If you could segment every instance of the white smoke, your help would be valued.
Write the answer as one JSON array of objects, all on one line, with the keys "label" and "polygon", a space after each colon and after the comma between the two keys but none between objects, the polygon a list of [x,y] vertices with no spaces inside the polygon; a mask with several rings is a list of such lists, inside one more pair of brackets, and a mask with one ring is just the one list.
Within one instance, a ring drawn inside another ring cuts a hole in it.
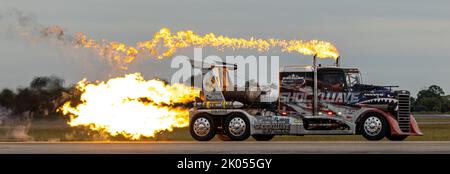
[{"label": "white smoke", "polygon": [[12,37],[16,37],[24,39],[30,41],[35,42],[47,40],[46,38],[51,38],[55,36],[60,40],[66,41],[70,41],[73,37],[69,36],[65,36],[62,28],[57,26],[47,27],[41,24],[36,21],[36,17],[34,15],[25,13],[16,9],[7,9],[9,10],[0,11],[0,33],[4,36],[12,38]]},{"label": "white smoke", "polygon": [[[77,46],[75,37],[66,29],[62,27],[53,25],[45,25],[38,22],[36,16],[16,9],[7,9],[5,10],[0,8],[0,54],[2,62],[0,68],[5,73],[0,73],[0,88],[8,87],[15,88],[19,85],[27,85],[34,76],[43,75],[53,75],[62,77],[70,83],[74,83],[84,78],[100,80],[109,78],[113,72],[120,73],[109,60],[99,56],[97,52]],[[9,76],[14,73],[14,78]]]},{"label": "white smoke", "polygon": [[5,141],[11,141],[9,140],[18,141],[27,141],[34,140],[32,139],[34,138],[29,135],[29,131],[31,127],[31,120],[29,117],[17,116],[11,115],[11,111],[4,108],[0,106],[0,128],[4,131],[4,135],[0,135],[0,140]]}]

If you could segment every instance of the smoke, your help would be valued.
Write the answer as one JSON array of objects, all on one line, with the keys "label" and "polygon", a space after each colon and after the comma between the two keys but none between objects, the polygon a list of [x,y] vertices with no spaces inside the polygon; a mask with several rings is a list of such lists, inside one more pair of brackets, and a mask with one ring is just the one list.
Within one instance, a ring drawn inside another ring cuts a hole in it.
[{"label": "smoke", "polygon": [[2,141],[6,141],[4,140],[11,141],[30,141],[34,140],[33,136],[28,135],[31,127],[31,119],[28,117],[19,116],[11,115],[11,112],[5,109],[0,106],[0,124],[1,130],[2,128],[4,132],[4,136],[0,135]]},{"label": "smoke", "polygon": [[[3,42],[8,42],[5,40],[22,41],[34,45],[35,50],[30,50],[34,48],[27,47],[28,50],[23,51],[44,53],[44,57],[55,57],[54,53],[58,53],[57,57],[59,62],[70,61],[80,65],[77,68],[81,67],[84,74],[102,74],[104,78],[116,71],[121,69],[121,65],[115,63],[114,60],[105,58],[105,56],[97,54],[97,50],[87,49],[81,45],[81,40],[86,37],[80,33],[71,34],[63,27],[55,25],[47,26],[37,22],[36,18],[34,15],[26,13],[16,9],[7,9],[9,10],[0,11],[0,38],[3,37]],[[28,57],[35,57],[33,54]],[[37,62],[41,60],[33,60]],[[37,52],[35,48],[39,49]]]},{"label": "smoke", "polygon": [[33,137],[32,137],[28,134],[31,127],[31,121],[29,120],[22,121],[12,120],[7,120],[7,125],[9,128],[7,131],[6,135],[7,139],[19,141],[32,141],[33,139]]},{"label": "smoke", "polygon": [[0,26],[2,33],[9,37],[18,37],[23,38],[29,40],[35,40],[39,38],[38,35],[39,31],[43,28],[43,26],[36,22],[35,18],[34,16],[30,14],[26,14],[16,9],[8,9],[0,14],[1,25]]},{"label": "smoke", "polygon": [[33,76],[42,75],[54,75],[63,77],[70,83],[74,83],[83,78],[102,79],[107,79],[114,75],[121,75],[125,72],[108,59],[99,55],[95,50],[85,48],[80,46],[75,35],[71,33],[68,29],[55,25],[51,26],[39,23],[35,15],[15,9],[0,9],[0,54],[2,61],[0,68],[4,73],[0,73],[0,87],[5,87],[14,88],[19,85],[26,85]]},{"label": "smoke", "polygon": [[[68,34],[67,30],[62,27],[57,25],[45,26],[37,22],[36,17],[33,15],[25,13],[16,9],[10,9],[5,12],[1,13],[0,24],[1,22],[0,30],[2,35],[7,38],[18,38],[26,41],[30,43],[39,44],[43,43],[48,45],[55,46],[60,50],[65,53],[64,57],[83,56],[83,52],[89,51],[95,54],[88,55],[89,60],[83,59],[85,60],[79,59],[89,67],[92,66],[93,61],[100,61],[101,63],[105,63],[111,67],[111,70],[118,71],[127,69],[121,57],[125,57],[123,53],[114,49],[120,49],[121,45],[115,45],[116,42],[109,42],[105,39],[102,39],[98,42],[88,38],[83,33],[79,32],[72,35]],[[99,60],[93,60],[93,58],[99,58]],[[111,75],[111,72],[107,73]]]},{"label": "smoke", "polygon": [[45,27],[45,26],[41,24],[36,21],[36,17],[34,15],[25,13],[16,9],[9,9],[0,13],[0,19],[1,23],[0,28],[1,33],[10,37],[17,37],[31,41],[43,41],[53,37],[53,36],[57,36],[57,40],[58,39],[65,42],[69,42],[74,39],[72,36],[68,36],[64,35],[64,29],[58,26]]}]

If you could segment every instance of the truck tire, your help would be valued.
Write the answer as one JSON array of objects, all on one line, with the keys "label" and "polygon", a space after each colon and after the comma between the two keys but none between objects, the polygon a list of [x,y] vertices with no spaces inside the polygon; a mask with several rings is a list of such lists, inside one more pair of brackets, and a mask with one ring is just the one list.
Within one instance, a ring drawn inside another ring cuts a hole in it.
[{"label": "truck tire", "polygon": [[257,141],[269,141],[273,139],[274,137],[274,135],[269,135],[259,134],[255,134],[251,136]]},{"label": "truck tire", "polygon": [[214,121],[210,115],[206,114],[198,114],[193,117],[190,122],[189,128],[191,136],[195,139],[199,141],[208,141],[215,137],[216,131],[216,129]]},{"label": "truck tire", "polygon": [[371,141],[375,141],[383,139],[386,135],[388,130],[388,125],[384,117],[381,116],[377,114],[369,113],[368,115],[364,116],[359,125],[361,134],[362,134],[364,138]]},{"label": "truck tire", "polygon": [[239,114],[233,114],[229,116],[226,119],[224,126],[225,134],[233,141],[239,141],[246,140],[250,135],[250,125],[247,117],[243,115]]},{"label": "truck tire", "polygon": [[392,141],[401,141],[405,140],[408,136],[409,135],[387,135],[386,138]]}]

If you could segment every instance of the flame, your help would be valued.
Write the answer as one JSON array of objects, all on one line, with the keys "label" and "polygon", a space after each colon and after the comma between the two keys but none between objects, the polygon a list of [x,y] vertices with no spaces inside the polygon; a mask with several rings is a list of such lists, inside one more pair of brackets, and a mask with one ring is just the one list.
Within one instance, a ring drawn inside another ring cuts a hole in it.
[{"label": "flame", "polygon": [[[76,34],[74,41],[79,46],[96,50],[99,55],[107,57],[122,69],[127,69],[127,65],[134,61],[139,55],[156,57],[160,59],[171,56],[180,48],[195,47],[215,47],[221,50],[225,48],[238,49],[254,49],[262,52],[267,51],[273,48],[279,48],[282,52],[295,53],[306,55],[315,55],[320,58],[332,58],[336,59],[339,55],[337,48],[331,43],[326,41],[314,40],[307,41],[297,40],[267,39],[256,39],[252,37],[250,39],[229,37],[212,33],[201,36],[190,30],[184,30],[173,33],[167,28],[163,28],[154,34],[152,39],[136,43],[133,47],[120,42],[108,42],[105,38],[99,42],[86,36],[80,32]],[[61,34],[62,32],[59,27],[53,27],[45,30],[45,33],[55,32],[55,34]]]},{"label": "flame", "polygon": [[158,132],[166,130],[171,131],[177,127],[184,127],[188,126],[188,109],[173,106],[178,103],[185,103],[194,100],[199,92],[198,90],[181,84],[168,85],[162,81],[154,79],[146,81],[139,73],[135,73],[112,79],[105,82],[93,83],[88,83],[85,79],[77,83],[77,89],[82,92],[81,99],[82,104],[72,107],[70,102],[65,103],[60,109],[64,115],[69,115],[71,119],[67,122],[71,126],[88,126],[94,130],[106,131],[113,136],[122,135],[127,138],[135,140],[144,137],[154,137]]}]

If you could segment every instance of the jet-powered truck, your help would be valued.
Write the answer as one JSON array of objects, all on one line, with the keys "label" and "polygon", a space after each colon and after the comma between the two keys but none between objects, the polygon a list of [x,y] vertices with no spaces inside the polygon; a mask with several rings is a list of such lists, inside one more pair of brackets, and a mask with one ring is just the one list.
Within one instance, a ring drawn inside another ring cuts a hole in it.
[{"label": "jet-powered truck", "polygon": [[380,140],[385,137],[390,140],[397,141],[403,140],[410,136],[418,136],[422,134],[415,119],[411,114],[410,107],[410,92],[403,90],[392,90],[398,86],[379,86],[362,84],[360,72],[357,68],[345,68],[339,66],[339,57],[333,66],[321,66],[317,64],[316,55],[314,57],[312,66],[286,66],[279,73],[279,96],[275,102],[262,102],[260,98],[265,92],[257,86],[256,90],[250,90],[250,85],[246,84],[245,89],[238,90],[237,85],[230,89],[229,72],[236,70],[238,66],[222,63],[212,64],[201,67],[203,83],[200,95],[193,104],[194,106],[190,111],[190,132],[193,138],[200,141],[209,141],[217,135],[222,140],[229,140],[236,141],[245,140],[250,136],[259,141],[267,141],[278,135],[350,135],[359,134],[369,140]]}]

